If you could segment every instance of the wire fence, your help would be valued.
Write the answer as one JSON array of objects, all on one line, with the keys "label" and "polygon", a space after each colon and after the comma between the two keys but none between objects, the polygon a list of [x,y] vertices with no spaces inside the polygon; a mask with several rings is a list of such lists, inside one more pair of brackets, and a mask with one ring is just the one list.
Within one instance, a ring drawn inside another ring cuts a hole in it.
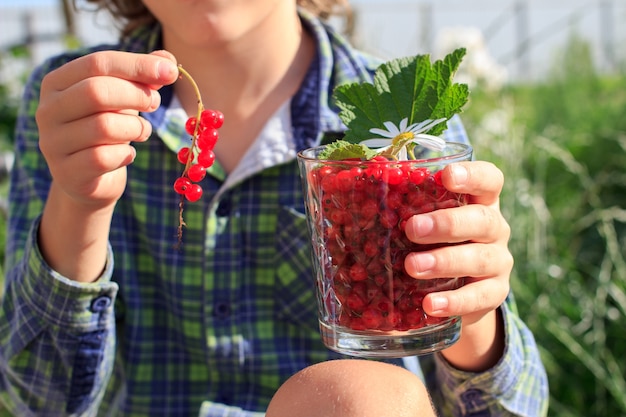
[{"label": "wire fence", "polygon": [[528,81],[542,78],[553,63],[554,57],[572,35],[577,35],[590,43],[598,71],[607,72],[619,70],[624,57],[621,46],[626,38],[626,27],[621,24],[626,16],[626,2],[617,0],[474,0],[470,2],[459,0],[416,0],[412,1],[402,0],[373,1],[362,0],[355,3],[357,41],[364,47],[382,56],[392,56],[431,52],[441,55],[456,44],[472,43],[473,48],[486,50],[494,62],[505,69],[512,81]]}]

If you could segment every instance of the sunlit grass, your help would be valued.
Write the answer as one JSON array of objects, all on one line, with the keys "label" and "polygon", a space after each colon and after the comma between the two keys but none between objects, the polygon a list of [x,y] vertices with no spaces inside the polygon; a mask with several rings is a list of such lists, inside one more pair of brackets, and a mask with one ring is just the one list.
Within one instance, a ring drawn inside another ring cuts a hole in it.
[{"label": "sunlit grass", "polygon": [[551,416],[609,416],[626,415],[626,336],[622,328],[626,317],[626,124],[621,117],[626,109],[626,98],[622,93],[626,77],[605,79],[593,73],[572,74],[563,70],[544,85],[519,86],[493,94],[475,94],[464,116],[479,159],[494,161],[503,171],[507,179],[501,201],[502,209],[512,228],[510,246],[516,261],[512,283],[522,316],[536,336],[550,378],[551,396]]}]

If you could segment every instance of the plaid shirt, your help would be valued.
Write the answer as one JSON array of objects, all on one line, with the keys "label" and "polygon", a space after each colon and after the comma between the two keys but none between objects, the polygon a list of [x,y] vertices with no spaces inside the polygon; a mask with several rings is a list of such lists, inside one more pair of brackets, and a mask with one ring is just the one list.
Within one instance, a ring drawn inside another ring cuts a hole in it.
[{"label": "plaid shirt", "polygon": [[[34,116],[43,75],[77,56],[103,48],[145,53],[160,48],[160,27],[143,28],[119,45],[104,46],[51,58],[34,72],[27,87],[17,127],[16,164],[11,180],[6,287],[0,315],[0,397],[15,416],[111,415],[136,416],[261,416],[274,392],[289,376],[310,364],[341,357],[321,345],[302,192],[294,152],[320,143],[323,135],[344,130],[330,99],[333,87],[343,82],[369,80],[378,62],[353,49],[319,21],[303,13],[302,18],[318,41],[318,55],[301,87],[284,109],[290,117],[283,141],[271,152],[250,153],[244,158],[247,169],[226,176],[217,163],[202,184],[206,194],[201,201],[186,205],[184,244],[175,250],[179,199],[171,186],[182,170],[175,153],[190,140],[183,130],[185,117],[174,109],[171,87],[162,88],[163,104],[155,113],[143,115],[155,126],[152,139],[136,145],[138,157],[128,169],[128,184],[112,218],[108,265],[97,283],[80,285],[48,268],[37,247],[38,221],[52,180],[38,147],[38,132]],[[493,369],[477,375],[452,369],[438,354],[397,362],[423,371],[441,415],[469,416],[540,415],[546,414],[547,380],[532,336],[511,309],[512,304],[503,306],[507,345],[504,357]],[[448,139],[466,141],[462,126],[455,119],[446,133]]]}]

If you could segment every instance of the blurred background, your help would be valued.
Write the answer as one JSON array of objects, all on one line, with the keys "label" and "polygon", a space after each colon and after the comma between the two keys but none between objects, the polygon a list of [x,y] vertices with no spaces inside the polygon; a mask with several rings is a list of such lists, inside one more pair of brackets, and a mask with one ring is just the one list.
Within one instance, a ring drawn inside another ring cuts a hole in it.
[{"label": "blurred background", "polygon": [[[469,50],[456,79],[469,84],[473,93],[463,115],[477,158],[492,161],[504,171],[507,180],[502,197],[502,209],[512,228],[510,247],[516,260],[512,282],[520,314],[535,333],[549,374],[551,391],[550,416],[626,416],[626,165],[626,66],[624,44],[626,37],[626,1],[611,0],[352,0],[353,12],[349,18],[330,21],[359,47],[384,58],[427,53],[438,59],[461,45]],[[96,43],[114,41],[117,33],[108,16],[79,2],[79,11],[73,10],[65,0],[0,0],[0,234],[5,234],[7,177],[12,165],[12,140],[16,110],[25,80],[32,68],[51,54]],[[0,252],[4,252],[4,236],[0,236]]]}]

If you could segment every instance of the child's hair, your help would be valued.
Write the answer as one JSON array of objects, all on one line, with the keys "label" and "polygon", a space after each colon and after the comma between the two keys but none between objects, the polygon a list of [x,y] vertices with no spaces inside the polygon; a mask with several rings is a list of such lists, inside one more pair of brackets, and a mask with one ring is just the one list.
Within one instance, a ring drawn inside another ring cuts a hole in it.
[{"label": "child's hair", "polygon": [[[106,10],[119,22],[122,36],[125,37],[138,27],[154,22],[155,18],[141,0],[86,0],[87,3],[91,3],[97,6],[97,8]],[[333,15],[337,15],[350,16],[349,0],[296,0],[298,5],[323,19],[326,19]]]}]

